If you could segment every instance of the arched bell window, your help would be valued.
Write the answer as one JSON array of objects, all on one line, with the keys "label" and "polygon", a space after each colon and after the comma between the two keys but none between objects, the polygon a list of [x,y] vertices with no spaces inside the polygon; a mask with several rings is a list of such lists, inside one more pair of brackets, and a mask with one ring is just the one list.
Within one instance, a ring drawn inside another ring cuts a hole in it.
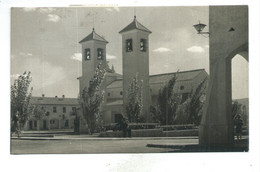
[{"label": "arched bell window", "polygon": [[133,51],[132,40],[133,39],[127,39],[126,42],[126,52],[130,52]]},{"label": "arched bell window", "polygon": [[91,58],[90,49],[88,48],[89,49],[85,49],[85,52],[84,56],[85,60],[90,60]]}]

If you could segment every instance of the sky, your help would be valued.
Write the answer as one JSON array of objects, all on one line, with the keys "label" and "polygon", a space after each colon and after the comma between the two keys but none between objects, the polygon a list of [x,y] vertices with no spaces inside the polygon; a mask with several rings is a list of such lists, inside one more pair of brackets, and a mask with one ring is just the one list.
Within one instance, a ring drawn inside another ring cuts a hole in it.
[{"label": "sky", "polygon": [[[60,96],[73,97],[78,97],[79,88],[77,79],[81,74],[81,46],[78,42],[91,33],[93,26],[98,34],[102,36],[109,42],[106,47],[107,57],[110,66],[114,66],[116,72],[122,74],[122,40],[121,36],[118,32],[134,20],[134,15],[137,15],[137,20],[153,32],[149,35],[149,61],[150,75],[157,74],[197,69],[204,68],[209,74],[209,38],[204,35],[198,35],[192,26],[200,22],[208,25],[208,7],[191,6],[189,7],[115,7],[69,8],[11,8],[11,82],[25,71],[31,71],[32,77],[33,96],[40,96],[43,94],[48,97]],[[236,58],[233,69],[233,98],[241,98],[248,97],[248,73],[241,72],[241,64],[244,71],[248,71],[248,64],[240,58]],[[244,86],[235,87],[238,83],[241,83],[241,79],[247,81]],[[240,90],[243,87],[245,91]],[[208,27],[204,29],[207,31]]]}]

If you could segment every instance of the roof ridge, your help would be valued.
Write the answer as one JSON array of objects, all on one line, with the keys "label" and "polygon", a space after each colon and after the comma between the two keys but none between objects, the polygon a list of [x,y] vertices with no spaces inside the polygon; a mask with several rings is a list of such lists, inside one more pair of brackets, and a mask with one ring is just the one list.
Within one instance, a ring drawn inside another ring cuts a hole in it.
[{"label": "roof ridge", "polygon": [[113,84],[114,82],[124,80],[122,79],[117,79],[111,82],[111,83],[106,86],[107,87]]},{"label": "roof ridge", "polygon": [[43,98],[47,99],[45,98],[59,99],[78,99],[78,98],[64,97],[65,98],[61,97],[49,97],[43,96],[45,97],[39,96],[33,96],[30,98],[41,98],[45,99]]},{"label": "roof ridge", "polygon": [[150,75],[150,77],[162,75],[174,74],[181,73],[185,73],[199,71],[203,71],[204,70],[205,72],[205,69],[201,68],[203,69],[186,70],[186,71],[175,72],[167,73],[158,74]]},{"label": "roof ridge", "polygon": [[139,30],[144,31],[149,33],[153,33],[151,31],[139,22],[137,20],[135,16],[134,19],[134,20],[120,31],[119,33],[121,33],[132,30],[136,29]]},{"label": "roof ridge", "polygon": [[[106,40],[101,36],[95,32],[94,28],[93,27],[93,31],[83,39],[78,43],[80,43],[91,40],[94,40],[103,42],[108,43],[108,41]],[[98,38],[95,38],[96,37]]]}]

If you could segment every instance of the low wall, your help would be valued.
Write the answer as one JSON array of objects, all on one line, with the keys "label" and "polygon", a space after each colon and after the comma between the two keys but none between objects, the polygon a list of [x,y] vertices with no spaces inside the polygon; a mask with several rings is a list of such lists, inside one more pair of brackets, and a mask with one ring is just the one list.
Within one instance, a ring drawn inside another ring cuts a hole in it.
[{"label": "low wall", "polygon": [[[140,129],[136,130],[131,130],[132,132],[131,136],[134,137],[177,137],[194,136],[198,136],[198,129],[182,130],[162,131],[164,130],[161,129]],[[121,137],[123,136],[123,132],[121,131],[108,131],[100,133],[99,137]]]},{"label": "low wall", "polygon": [[136,130],[132,130],[132,137],[161,137],[163,130],[161,129],[140,129]]},{"label": "low wall", "polygon": [[[163,132],[162,129],[139,129],[137,130],[131,130],[131,136],[134,137],[161,137]],[[123,137],[123,132],[121,131],[107,131],[105,132],[101,132],[99,136],[100,137]]]},{"label": "low wall", "polygon": [[177,130],[167,131],[163,131],[162,137],[178,137],[193,136],[198,136],[198,129],[191,129],[189,130]]},{"label": "low wall", "polygon": [[110,131],[102,132],[98,135],[100,136],[98,137],[123,137],[123,135],[122,131],[112,131],[108,130]]}]

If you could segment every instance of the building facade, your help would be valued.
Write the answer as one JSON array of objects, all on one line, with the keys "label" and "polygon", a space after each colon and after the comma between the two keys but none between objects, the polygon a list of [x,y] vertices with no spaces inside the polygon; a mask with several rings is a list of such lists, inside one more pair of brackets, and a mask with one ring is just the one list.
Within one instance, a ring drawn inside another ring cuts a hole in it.
[{"label": "building facade", "polygon": [[41,97],[32,97],[31,102],[32,106],[38,106],[44,113],[41,118],[42,119],[37,119],[31,115],[31,117],[26,124],[24,128],[26,130],[53,130],[68,129],[72,129],[74,128],[74,124],[75,114],[72,112],[75,112],[78,107],[79,109],[79,102],[77,98],[65,98],[65,95],[60,98],[56,96],[57,97],[45,97],[44,95]]},{"label": "building facade", "polygon": [[[122,116],[125,116],[125,105],[127,102],[127,91],[131,82],[135,76],[138,76],[138,80],[142,82],[142,95],[143,109],[142,114],[145,118],[146,122],[150,122],[152,118],[150,112],[150,106],[156,104],[159,91],[175,74],[177,77],[177,81],[175,85],[174,92],[185,96],[191,94],[204,79],[208,78],[208,75],[204,69],[193,70],[189,71],[184,71],[176,73],[168,73],[156,75],[149,75],[149,36],[152,32],[140,23],[137,20],[135,16],[133,21],[119,32],[122,36],[122,57],[123,61],[122,66],[123,75],[117,73],[113,70],[109,69],[105,56],[101,60],[97,55],[89,53],[86,49],[92,52],[98,52],[100,47],[96,46],[97,44],[102,45],[105,53],[105,46],[108,42],[94,31],[81,41],[82,47],[82,77],[79,78],[80,91],[86,86],[93,76],[96,69],[94,68],[99,63],[103,64],[102,66],[108,71],[105,77],[102,88],[105,90],[105,99],[101,109],[101,115],[103,119],[103,124],[106,125],[118,122]],[[90,59],[86,58],[90,54]],[[88,48],[93,47],[95,48]]]},{"label": "building facade", "polygon": [[[194,92],[201,82],[208,79],[208,73],[203,69],[196,69],[198,70],[183,71],[171,73],[167,73],[155,75],[150,75],[149,78],[150,105],[154,105],[157,104],[158,95],[160,89],[164,87],[169,80],[176,74],[177,79],[174,88],[174,94],[181,94],[183,98],[186,97]],[[104,121],[104,124],[117,123],[120,117],[119,116],[124,114],[123,99],[123,95],[124,89],[123,85],[124,79],[123,81],[122,76],[118,75],[117,79],[113,82],[106,86],[106,104],[103,105]]]}]

